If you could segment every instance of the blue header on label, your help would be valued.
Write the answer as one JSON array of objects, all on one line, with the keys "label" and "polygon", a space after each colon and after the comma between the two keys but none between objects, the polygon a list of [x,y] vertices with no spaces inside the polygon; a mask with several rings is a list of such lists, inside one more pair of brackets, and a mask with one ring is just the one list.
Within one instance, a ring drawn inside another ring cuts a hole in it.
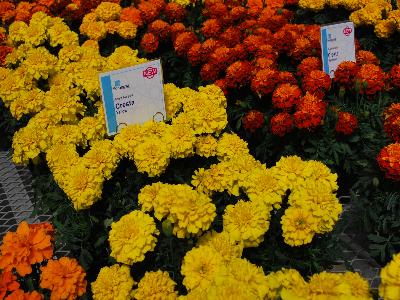
[{"label": "blue header on label", "polygon": [[[114,102],[112,90],[111,80],[110,75],[105,76],[101,77],[101,81],[103,93],[103,99],[105,106],[105,111],[107,127],[109,134],[112,134],[117,132],[117,123],[116,116],[114,108]],[[117,85],[120,81],[116,81],[115,84]]]}]

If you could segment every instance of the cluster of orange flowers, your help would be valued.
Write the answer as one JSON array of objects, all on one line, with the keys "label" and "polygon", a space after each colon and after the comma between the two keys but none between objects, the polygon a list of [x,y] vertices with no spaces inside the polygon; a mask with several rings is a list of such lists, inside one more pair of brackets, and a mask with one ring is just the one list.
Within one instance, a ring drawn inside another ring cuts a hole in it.
[{"label": "cluster of orange flowers", "polygon": [[352,135],[354,131],[359,127],[357,118],[354,114],[347,112],[338,112],[338,120],[336,124],[335,131],[338,133],[345,135]]},{"label": "cluster of orange flowers", "polygon": [[[7,45],[6,44],[6,32],[4,28],[2,27],[0,27],[0,67],[4,66],[5,62],[6,56],[13,51],[13,48]],[[0,3],[1,5],[1,1]]]},{"label": "cluster of orange flowers", "polygon": [[40,265],[40,288],[51,290],[51,299],[75,299],[85,293],[87,283],[85,279],[86,274],[83,269],[78,263],[76,259],[66,257],[62,257],[57,260],[53,260],[53,248],[52,244],[54,232],[54,228],[50,223],[30,224],[24,221],[19,224],[16,232],[7,232],[0,247],[0,299],[29,299],[33,300],[40,299],[44,299],[42,295],[36,291],[26,292],[21,289],[14,272],[22,277],[32,274],[32,265],[36,264]]},{"label": "cluster of orange flowers", "polygon": [[250,110],[250,111],[246,113],[242,120],[243,127],[248,131],[250,132],[254,132],[258,129],[262,127],[264,123],[264,115],[262,112],[255,110]]}]

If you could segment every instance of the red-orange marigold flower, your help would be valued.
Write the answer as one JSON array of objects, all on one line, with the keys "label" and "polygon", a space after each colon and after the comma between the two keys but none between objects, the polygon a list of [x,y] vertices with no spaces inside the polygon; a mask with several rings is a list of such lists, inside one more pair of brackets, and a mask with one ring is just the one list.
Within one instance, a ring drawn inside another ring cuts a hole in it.
[{"label": "red-orange marigold flower", "polygon": [[383,90],[385,86],[386,76],[385,72],[378,66],[373,64],[365,64],[360,67],[355,79],[356,85],[357,90],[358,89],[359,93],[363,94],[372,95],[378,92]]},{"label": "red-orange marigold flower", "polygon": [[201,52],[201,44],[199,43],[197,43],[193,45],[192,46],[189,50],[187,56],[189,63],[193,66],[199,65],[207,60],[204,59],[204,57]]},{"label": "red-orange marigold flower", "polygon": [[152,5],[156,7],[156,9],[160,12],[165,8],[166,4],[164,0],[148,0]]},{"label": "red-orange marigold flower", "polygon": [[250,32],[256,28],[257,28],[257,21],[253,19],[249,19],[245,20],[238,25],[238,28],[243,32]]},{"label": "red-orange marigold flower", "polygon": [[240,43],[242,38],[242,34],[240,30],[236,27],[230,26],[232,27],[228,27],[219,37],[222,42],[228,47],[233,47]]},{"label": "red-orange marigold flower", "polygon": [[278,76],[279,72],[273,69],[264,69],[259,71],[258,71],[253,78],[251,83],[251,87],[253,91],[261,95],[266,95],[272,92],[275,88],[276,84],[277,84],[279,79]]},{"label": "red-orange marigold flower", "polygon": [[305,92],[309,92],[317,95],[322,98],[325,92],[329,90],[331,85],[331,80],[328,74],[320,70],[314,70],[304,76],[302,84],[302,87]]},{"label": "red-orange marigold flower", "polygon": [[174,48],[178,56],[183,56],[187,54],[192,45],[198,42],[197,36],[192,32],[187,31],[189,32],[184,32],[177,35],[176,39],[174,41]]},{"label": "red-orange marigold flower", "polygon": [[272,98],[272,103],[275,108],[277,108],[285,110],[289,110],[297,104],[302,96],[302,92],[300,88],[296,85],[286,84],[282,84],[277,87],[273,93]]},{"label": "red-orange marigold flower", "polygon": [[378,163],[381,169],[385,173],[385,177],[391,179],[398,181],[400,180],[400,143],[393,143],[383,148],[378,155],[377,158]]},{"label": "red-orange marigold flower", "polygon": [[217,19],[221,19],[230,14],[226,5],[222,3],[215,3],[215,4],[206,9],[205,15],[209,17],[210,18]]},{"label": "red-orange marigold flower", "polygon": [[208,81],[214,81],[218,79],[220,72],[220,68],[213,64],[207,63],[203,65],[200,71],[200,75],[203,80]]},{"label": "red-orange marigold flower", "polygon": [[148,53],[152,53],[156,51],[158,48],[159,42],[158,37],[151,33],[145,33],[142,38],[140,45],[143,50]]},{"label": "red-orange marigold flower", "polygon": [[86,287],[87,283],[85,279],[86,274],[75,258],[62,257],[58,260],[49,260],[46,266],[41,267],[40,287],[51,291],[51,299],[69,299],[71,300],[83,295],[86,291]]},{"label": "red-orange marigold flower", "polygon": [[214,64],[214,65],[218,66],[221,70],[226,68],[235,61],[236,58],[233,53],[232,48],[223,47],[219,47],[211,54],[210,59],[210,63]]},{"label": "red-orange marigold flower", "polygon": [[288,113],[287,112],[283,112],[282,113],[278,113],[278,114],[273,116],[270,121],[270,125],[272,134],[282,137],[291,131],[292,131],[293,127],[293,120],[292,116]]},{"label": "red-orange marigold flower", "polygon": [[5,300],[40,300],[44,299],[43,295],[39,293],[36,291],[34,291],[26,293],[23,291],[24,290],[18,289],[5,298]]},{"label": "red-orange marigold flower", "polygon": [[303,59],[297,68],[297,75],[300,76],[304,76],[311,72],[312,71],[317,70],[321,70],[322,68],[322,63],[320,59],[316,57],[310,57]]},{"label": "red-orange marigold flower", "polygon": [[154,35],[159,37],[161,40],[165,40],[169,37],[170,31],[170,25],[166,22],[160,19],[158,19],[149,24],[148,29],[149,32],[154,34]]},{"label": "red-orange marigold flower", "polygon": [[207,61],[213,52],[218,48],[222,46],[221,42],[217,40],[213,39],[206,39],[201,45],[201,50],[202,54],[204,57],[204,61]]},{"label": "red-orange marigold flower", "polygon": [[263,37],[254,35],[249,35],[248,37],[244,39],[243,43],[246,49],[249,53],[255,53],[260,47],[260,46],[265,44],[265,39],[264,41]]},{"label": "red-orange marigold flower", "polygon": [[319,98],[312,94],[306,93],[306,95],[300,100],[300,104],[297,106],[297,110],[294,115],[294,125],[298,128],[312,129],[320,125],[321,125],[326,112],[327,103],[323,101]]},{"label": "red-orange marigold flower", "polygon": [[228,87],[232,88],[239,87],[240,87],[247,84],[250,80],[251,75],[252,71],[252,66],[250,62],[246,61],[237,61],[232,64],[226,69],[226,79]]},{"label": "red-orange marigold flower", "polygon": [[247,54],[245,47],[241,44],[237,44],[235,47],[231,48],[232,57],[235,59],[242,60],[246,59],[248,55]]},{"label": "red-orange marigold flower", "polygon": [[236,21],[245,17],[247,13],[247,9],[245,7],[239,6],[235,6],[237,7],[233,7],[230,12],[230,17],[231,15],[232,20]]},{"label": "red-orange marigold flower", "polygon": [[6,56],[13,51],[13,48],[8,46],[0,46],[0,67],[3,66],[4,66],[5,62]]},{"label": "red-orange marigold flower", "polygon": [[159,15],[159,11],[156,6],[154,6],[151,2],[147,1],[143,1],[138,4],[138,9],[139,9],[141,13],[141,17],[144,23],[147,24],[155,20]]},{"label": "red-orange marigold flower", "polygon": [[272,69],[276,68],[276,62],[273,60],[266,58],[264,58],[260,57],[262,58],[257,58],[254,63],[257,70],[261,70],[269,68],[273,68]]},{"label": "red-orange marigold flower", "polygon": [[299,37],[295,40],[294,45],[289,52],[289,56],[296,60],[301,60],[302,58],[311,56],[313,48],[311,43],[308,38],[304,37]]},{"label": "red-orange marigold flower", "polygon": [[12,3],[8,1],[3,1],[5,2],[0,2],[0,17],[3,23],[7,23],[13,19],[15,15],[15,5]]},{"label": "red-orange marigold flower", "polygon": [[143,21],[141,15],[141,11],[136,8],[132,7],[122,8],[120,15],[120,21],[128,21],[138,26],[138,27],[143,26]]},{"label": "red-orange marigold flower", "polygon": [[216,19],[209,19],[204,22],[200,31],[206,38],[214,38],[218,36],[222,28],[221,27],[220,22]]},{"label": "red-orange marigold flower", "polygon": [[164,13],[166,17],[169,22],[181,22],[184,18],[186,14],[186,11],[184,7],[176,3],[172,2],[171,2],[167,4],[164,9]]},{"label": "red-orange marigold flower", "polygon": [[272,32],[268,29],[261,27],[260,28],[256,28],[253,32],[253,34],[259,36],[263,37],[265,41],[269,41],[273,42],[273,36]]},{"label": "red-orange marigold flower", "polygon": [[385,109],[384,114],[384,130],[388,136],[396,142],[400,142],[400,103],[392,103],[389,107]]},{"label": "red-orange marigold flower", "polygon": [[244,129],[250,132],[253,132],[260,128],[261,128],[264,123],[264,115],[262,112],[255,110],[250,110],[250,111],[246,113],[246,115],[242,117],[242,122]]},{"label": "red-orange marigold flower", "polygon": [[349,61],[345,61],[341,63],[340,63],[337,68],[334,74],[334,79],[332,80],[340,86],[347,88],[352,87],[354,84],[354,79],[359,69],[359,66],[354,62]]},{"label": "red-orange marigold flower", "polygon": [[358,122],[357,118],[354,114],[347,112],[339,112],[338,115],[338,119],[336,124],[335,131],[344,135],[351,135],[358,127]]},{"label": "red-orange marigold flower", "polygon": [[255,57],[261,57],[273,60],[276,60],[278,56],[278,52],[274,49],[274,47],[268,44],[264,44],[260,46],[256,51]]},{"label": "red-orange marigold flower", "polygon": [[172,41],[174,41],[179,34],[185,32],[186,30],[186,28],[184,24],[182,23],[175,23],[170,26],[171,37]]},{"label": "red-orange marigold flower", "polygon": [[215,81],[214,84],[220,88],[224,93],[226,96],[228,93],[228,88],[227,83],[225,79],[219,79]]},{"label": "red-orange marigold flower", "polygon": [[394,65],[391,69],[389,73],[390,81],[391,85],[400,89],[400,64],[396,65]]},{"label": "red-orange marigold flower", "polygon": [[379,65],[380,63],[379,59],[377,58],[375,54],[369,51],[362,50],[358,50],[356,54],[356,58],[357,64],[362,65],[366,64],[370,64]]},{"label": "red-orange marigold flower", "polygon": [[283,72],[279,72],[279,78],[278,82],[281,84],[288,83],[293,85],[297,85],[297,81],[293,74],[291,72],[285,71],[281,71]]},{"label": "red-orange marigold flower", "polygon": [[12,272],[8,271],[4,271],[0,273],[0,299],[4,299],[4,298],[7,293],[8,292],[17,290],[19,287],[19,283],[15,280],[17,279],[15,275]]},{"label": "red-orange marigold flower", "polygon": [[51,258],[53,254],[53,250],[51,242],[51,237],[44,228],[36,227],[38,228],[30,228],[27,222],[23,221],[19,225],[16,232],[7,232],[3,239],[3,243],[0,247],[1,256],[0,257],[0,268],[6,271],[10,271],[15,268],[17,272],[20,276],[24,276],[32,272],[31,264],[42,263],[43,260]]}]

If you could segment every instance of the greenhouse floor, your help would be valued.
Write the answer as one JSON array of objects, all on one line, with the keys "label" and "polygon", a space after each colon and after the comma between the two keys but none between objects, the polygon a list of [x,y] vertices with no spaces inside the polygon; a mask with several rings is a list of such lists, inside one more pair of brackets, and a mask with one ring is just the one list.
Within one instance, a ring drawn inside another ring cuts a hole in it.
[{"label": "greenhouse floor", "polygon": [[[50,220],[51,215],[43,213],[32,216],[33,210],[33,202],[32,177],[30,171],[24,167],[14,165],[11,160],[10,152],[0,151],[0,240],[6,232],[11,230],[15,231],[18,225],[22,220],[26,220],[30,223],[35,223]],[[372,289],[377,289],[380,282],[379,274],[380,266],[368,254],[364,249],[357,244],[353,242],[354,236],[346,230],[339,236],[346,247],[342,256],[348,261],[338,261],[336,265],[332,268],[331,272],[344,272],[350,269],[359,272],[362,276],[368,280]],[[58,253],[65,253],[64,249],[58,249]],[[346,207],[344,214],[351,208]]]}]

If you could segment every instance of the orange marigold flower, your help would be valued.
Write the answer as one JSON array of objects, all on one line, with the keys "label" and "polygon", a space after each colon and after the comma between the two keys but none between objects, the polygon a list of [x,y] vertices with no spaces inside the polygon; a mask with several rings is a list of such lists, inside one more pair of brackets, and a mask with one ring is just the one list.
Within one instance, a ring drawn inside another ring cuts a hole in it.
[{"label": "orange marigold flower", "polygon": [[164,0],[148,0],[152,5],[156,7],[156,9],[160,12],[165,8],[166,4]]},{"label": "orange marigold flower", "polygon": [[358,122],[357,118],[354,114],[347,112],[339,112],[338,115],[338,119],[336,124],[335,131],[344,135],[351,135],[358,127]]},{"label": "orange marigold flower", "polygon": [[254,62],[256,70],[258,70],[256,71],[269,68],[273,69],[276,68],[276,62],[273,60],[267,58],[259,57],[261,58],[256,58],[255,62]]},{"label": "orange marigold flower", "polygon": [[1,256],[0,257],[0,268],[6,271],[10,271],[15,268],[17,272],[20,276],[24,276],[32,272],[31,264],[42,263],[43,260],[51,258],[53,254],[53,249],[51,243],[51,237],[44,228],[37,227],[32,229],[27,222],[23,221],[19,225],[16,232],[9,232],[4,236],[2,245],[0,247]]},{"label": "orange marigold flower", "polygon": [[262,44],[257,50],[255,54],[255,57],[260,57],[270,59],[275,61],[276,60],[278,56],[278,52],[274,49],[274,47],[268,44]]},{"label": "orange marigold flower", "polygon": [[356,84],[356,88],[360,94],[372,95],[378,92],[383,90],[385,86],[386,76],[385,72],[378,66],[373,64],[365,64],[360,67],[355,79]]},{"label": "orange marigold flower", "polygon": [[272,32],[268,29],[261,27],[260,28],[256,28],[253,32],[254,35],[263,37],[265,41],[272,41],[273,43],[273,36]]},{"label": "orange marigold flower", "polygon": [[273,93],[272,98],[272,103],[275,108],[277,108],[285,110],[289,110],[297,104],[302,96],[302,92],[300,88],[296,85],[286,84],[282,84],[277,87]]},{"label": "orange marigold flower", "polygon": [[44,230],[46,233],[47,234],[53,237],[55,231],[54,227],[51,223],[47,222],[42,222],[44,223],[39,223],[29,224],[29,226],[31,229],[40,230]]},{"label": "orange marigold flower", "polygon": [[396,142],[400,142],[400,103],[392,103],[389,107],[385,109],[383,116],[384,116],[384,131],[386,132],[387,136],[394,140]]},{"label": "orange marigold flower", "polygon": [[300,100],[300,104],[297,106],[297,110],[294,115],[294,123],[297,128],[313,129],[321,124],[326,113],[327,103],[323,101],[319,98],[312,94],[306,93],[306,95]]},{"label": "orange marigold flower", "polygon": [[15,20],[18,21],[22,21],[28,23],[32,15],[31,8],[32,8],[32,4],[28,2],[23,1],[18,3],[15,13]]},{"label": "orange marigold flower", "polygon": [[285,6],[294,6],[298,4],[299,0],[285,0]]},{"label": "orange marigold flower", "polygon": [[259,71],[258,71],[253,78],[251,83],[251,87],[253,91],[261,95],[266,95],[270,93],[274,90],[279,78],[278,77],[279,72],[273,69],[264,69]]},{"label": "orange marigold flower", "polygon": [[164,9],[164,14],[169,22],[181,22],[184,18],[186,14],[186,11],[184,7],[176,3],[172,2],[171,2],[167,4]]},{"label": "orange marigold flower", "polygon": [[8,271],[4,271],[0,273],[0,299],[4,299],[4,298],[7,293],[8,292],[17,290],[19,288],[19,284],[16,280],[17,278],[12,272]]},{"label": "orange marigold flower", "polygon": [[222,19],[226,16],[230,14],[226,5],[222,3],[215,3],[215,4],[211,6],[208,8],[206,8],[203,14],[211,19]]},{"label": "orange marigold flower", "polygon": [[241,44],[237,44],[235,47],[231,48],[232,57],[237,59],[239,60],[243,60],[247,58],[247,53],[245,47]]},{"label": "orange marigold flower", "polygon": [[171,37],[172,41],[174,41],[179,34],[185,32],[186,30],[186,28],[184,24],[182,23],[175,23],[170,26]]},{"label": "orange marigold flower", "polygon": [[217,40],[213,39],[206,39],[201,45],[201,50],[202,54],[204,57],[204,61],[207,61],[211,55],[216,49],[222,46],[221,42]]},{"label": "orange marigold flower", "polygon": [[49,15],[51,14],[50,10],[46,6],[42,5],[37,5],[37,4],[33,6],[31,10],[32,16],[35,13],[40,11],[45,13]]},{"label": "orange marigold flower", "polygon": [[4,46],[0,45],[0,67],[3,66],[4,66],[5,62],[6,56],[13,51],[13,48],[8,46]]},{"label": "orange marigold flower", "polygon": [[203,56],[201,50],[201,46],[203,46],[199,43],[197,43],[193,45],[192,46],[189,50],[187,56],[189,63],[193,66],[199,65],[204,62],[206,61]]},{"label": "orange marigold flower", "polygon": [[247,9],[244,7],[240,6],[236,6],[232,8],[230,12],[230,17],[231,15],[232,20],[237,21],[237,20],[245,18],[247,13]]},{"label": "orange marigold flower", "polygon": [[139,9],[141,13],[141,17],[144,23],[147,24],[151,22],[156,19],[159,15],[159,11],[156,6],[154,6],[151,2],[147,1],[142,1],[142,2],[138,4],[138,9]]},{"label": "orange marigold flower", "polygon": [[170,31],[170,25],[166,22],[160,19],[153,21],[148,27],[148,31],[159,37],[160,37],[161,40],[165,40],[169,37]]},{"label": "orange marigold flower", "polygon": [[71,300],[75,299],[79,296],[82,296],[86,291],[86,287],[87,283],[85,279],[86,274],[81,266],[79,265],[77,260],[73,258],[62,257],[58,260],[49,260],[46,266],[41,267],[40,287],[51,291],[51,299],[67,299]]},{"label": "orange marigold flower", "polygon": [[312,49],[313,51],[312,45],[307,37],[300,37],[296,39],[294,43],[294,47],[292,47],[289,53],[289,56],[296,60],[300,60],[305,57],[308,57],[312,55]]},{"label": "orange marigold flower", "polygon": [[289,113],[285,112],[281,112],[276,115],[273,116],[270,121],[271,133],[277,136],[282,137],[291,131],[292,131],[293,127],[293,119],[291,115]]},{"label": "orange marigold flower", "polygon": [[297,85],[297,80],[291,72],[285,71],[281,71],[283,72],[279,72],[279,78],[278,82],[281,84],[288,83],[293,85]]},{"label": "orange marigold flower", "polygon": [[8,296],[4,299],[7,300],[40,300],[44,299],[43,295],[37,292],[38,291],[33,291],[29,293],[25,293],[23,290],[19,289],[13,292]]},{"label": "orange marigold flower", "polygon": [[220,88],[224,93],[226,95],[228,94],[228,90],[227,81],[224,79],[219,79],[215,81],[214,84]]},{"label": "orange marigold flower", "polygon": [[258,26],[257,21],[253,19],[244,20],[244,21],[238,25],[238,28],[243,32],[250,32]]},{"label": "orange marigold flower", "polygon": [[152,33],[145,33],[142,38],[140,45],[143,50],[148,53],[152,53],[156,51],[158,49],[159,41],[157,36],[156,36]]},{"label": "orange marigold flower", "polygon": [[228,47],[233,47],[240,43],[242,39],[242,34],[240,30],[236,27],[230,26],[232,27],[228,27],[219,37],[222,42]]},{"label": "orange marigold flower", "polygon": [[228,87],[232,88],[239,87],[240,87],[247,84],[250,80],[252,71],[252,66],[250,62],[246,61],[237,61],[232,64],[226,69],[226,79]]},{"label": "orange marigold flower", "polygon": [[3,1],[5,2],[0,2],[0,17],[3,23],[7,23],[13,19],[15,15],[15,5],[12,3],[8,1]]},{"label": "orange marigold flower", "polygon": [[221,69],[225,69],[226,68],[236,60],[236,58],[231,48],[223,47],[219,47],[211,54],[210,59],[210,63],[211,63],[217,66]]},{"label": "orange marigold flower", "polygon": [[391,85],[400,89],[400,64],[396,65],[394,65],[391,69],[389,73],[390,81]]},{"label": "orange marigold flower", "polygon": [[220,68],[213,64],[207,63],[203,65],[200,71],[200,75],[203,80],[208,81],[214,81],[217,79],[218,79],[220,72]]},{"label": "orange marigold flower", "polygon": [[260,46],[265,44],[265,39],[264,41],[263,37],[254,35],[250,35],[244,39],[243,43],[246,49],[249,53],[255,53],[260,47]]},{"label": "orange marigold flower", "polygon": [[122,8],[120,15],[120,21],[127,21],[131,22],[139,27],[142,26],[143,26],[143,21],[141,16],[141,12],[139,9],[132,7]]},{"label": "orange marigold flower", "polygon": [[177,35],[175,40],[174,41],[174,48],[178,56],[185,56],[192,45],[198,42],[197,36],[192,32],[187,31],[189,32],[184,32]]},{"label": "orange marigold flower", "polygon": [[387,146],[382,149],[381,150],[377,157],[378,163],[381,169],[384,173],[386,178],[392,179],[400,182],[400,143],[395,143]]},{"label": "orange marigold flower", "polygon": [[348,88],[354,85],[354,79],[359,69],[359,66],[354,62],[349,61],[345,61],[341,63],[340,63],[335,71],[333,81],[338,84],[338,85],[343,87]]},{"label": "orange marigold flower", "polygon": [[302,84],[302,87],[305,92],[309,92],[319,96],[321,98],[323,97],[324,93],[330,89],[331,84],[331,80],[328,74],[320,70],[314,70],[304,76]]},{"label": "orange marigold flower", "polygon": [[310,57],[303,59],[297,68],[297,75],[300,76],[304,76],[311,72],[312,71],[317,70],[321,70],[322,68],[322,63],[320,59],[316,57]]},{"label": "orange marigold flower", "polygon": [[366,64],[370,64],[379,65],[380,63],[379,59],[377,58],[375,54],[369,51],[362,50],[358,50],[356,54],[356,58],[357,64],[362,65]]},{"label": "orange marigold flower", "polygon": [[242,122],[244,129],[252,133],[263,126],[264,122],[264,115],[262,112],[255,110],[251,110],[246,113],[246,115],[242,117]]},{"label": "orange marigold flower", "polygon": [[200,31],[206,38],[214,38],[218,36],[222,28],[218,20],[216,19],[209,19],[204,22]]}]

